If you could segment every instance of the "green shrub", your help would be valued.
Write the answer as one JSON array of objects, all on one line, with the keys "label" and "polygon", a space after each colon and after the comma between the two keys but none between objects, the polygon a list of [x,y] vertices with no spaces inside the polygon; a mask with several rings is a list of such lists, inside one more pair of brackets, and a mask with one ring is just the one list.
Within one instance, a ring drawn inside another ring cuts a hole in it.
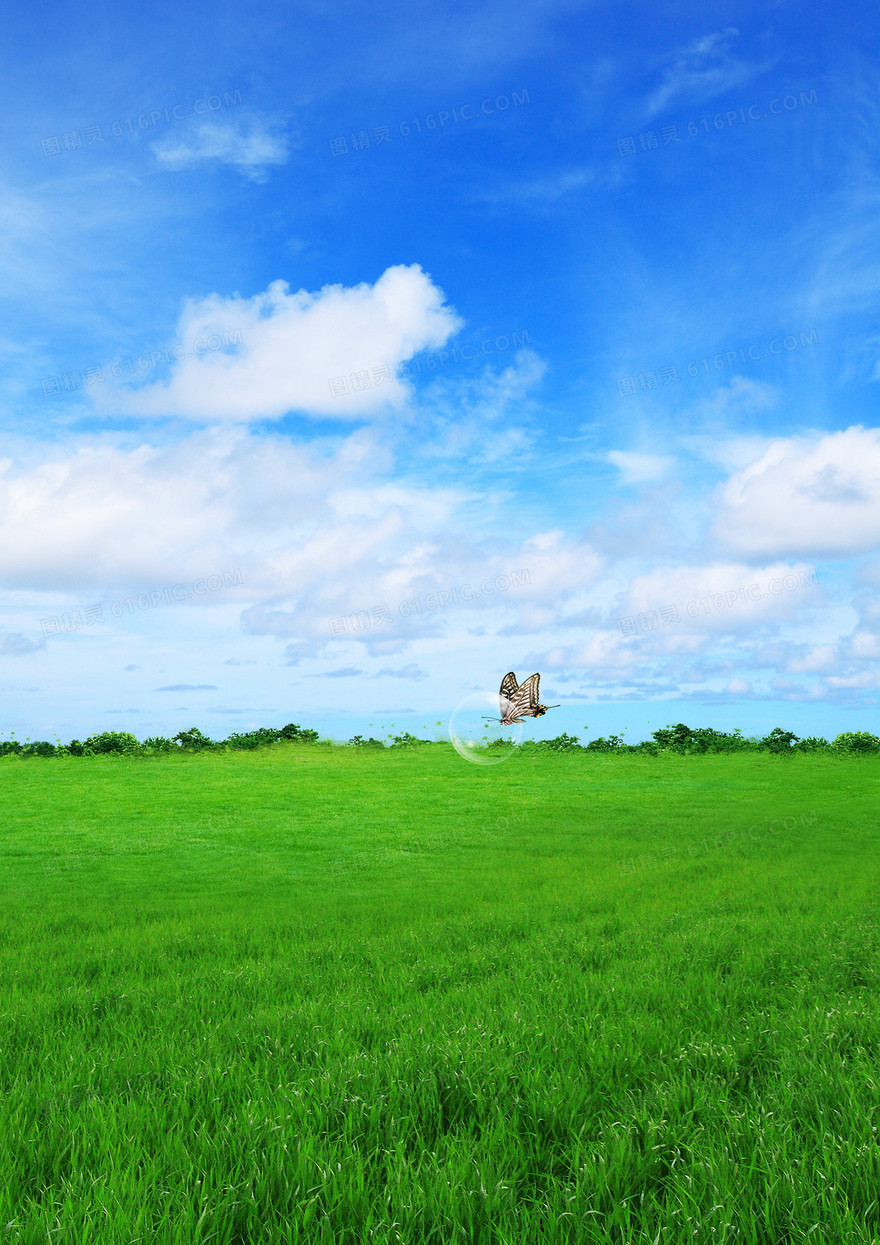
[{"label": "green shrub", "polygon": [[88,737],[83,744],[83,755],[104,754],[108,753],[129,754],[140,750],[140,744],[133,734],[125,732],[109,731]]},{"label": "green shrub", "polygon": [[822,737],[811,737],[800,738],[794,746],[795,750],[805,752],[814,752],[829,748],[831,746],[827,740]]},{"label": "green shrub", "polygon": [[840,733],[835,739],[832,746],[842,751],[858,753],[871,753],[880,750],[880,738],[867,732],[860,731]]},{"label": "green shrub", "polygon": [[173,742],[177,743],[182,749],[189,751],[200,751],[214,747],[213,741],[203,734],[196,726],[187,731],[182,731],[175,735]]},{"label": "green shrub", "polygon": [[660,749],[672,751],[684,755],[698,753],[723,753],[747,750],[755,746],[754,742],[743,737],[739,727],[732,733],[718,731],[712,728],[691,728],[682,723],[673,726],[667,726],[652,733],[652,737]]},{"label": "green shrub", "polygon": [[160,736],[158,737],[149,737],[143,741],[142,747],[146,750],[162,753],[167,753],[173,751],[175,746],[173,740],[169,738]]},{"label": "green shrub", "polygon": [[552,739],[536,742],[536,747],[557,751],[580,751],[584,750],[577,737],[564,733]]},{"label": "green shrub", "polygon": [[600,737],[590,742],[586,745],[586,750],[604,752],[619,749],[623,746],[623,740],[622,736],[612,735],[607,738]]},{"label": "green shrub", "polygon": [[55,746],[49,742],[45,741],[35,741],[25,744],[21,749],[21,756],[53,756],[56,752]]},{"label": "green shrub", "polygon": [[348,741],[347,746],[360,747],[372,747],[385,748],[383,742],[372,737],[365,739],[360,735],[357,735]]},{"label": "green shrub", "polygon": [[784,731],[781,727],[777,727],[772,730],[770,734],[761,740],[761,746],[776,754],[790,754],[793,750],[793,746],[797,744],[799,738],[791,732]]},{"label": "green shrub", "polygon": [[239,750],[252,750],[264,745],[275,743],[280,739],[284,738],[280,730],[271,728],[259,728],[253,731],[241,733],[233,732],[224,742],[227,747]]},{"label": "green shrub", "polygon": [[300,742],[317,742],[319,738],[318,731],[301,728],[296,724],[290,723],[283,727],[280,732],[281,736],[286,740]]},{"label": "green shrub", "polygon": [[418,738],[407,732],[393,736],[390,747],[413,747],[427,743],[428,741]]}]

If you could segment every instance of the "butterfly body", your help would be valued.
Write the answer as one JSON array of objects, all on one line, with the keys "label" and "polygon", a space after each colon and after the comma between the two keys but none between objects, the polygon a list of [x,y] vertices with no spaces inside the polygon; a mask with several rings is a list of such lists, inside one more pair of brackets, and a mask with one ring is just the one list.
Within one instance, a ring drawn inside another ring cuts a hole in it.
[{"label": "butterfly body", "polygon": [[526,679],[521,685],[517,684],[515,674],[511,671],[506,674],[502,680],[499,695],[502,701],[502,715],[499,721],[502,726],[512,725],[521,719],[530,716],[534,717],[543,716],[549,708],[560,706],[544,706],[539,703],[539,687],[540,675],[536,673]]}]

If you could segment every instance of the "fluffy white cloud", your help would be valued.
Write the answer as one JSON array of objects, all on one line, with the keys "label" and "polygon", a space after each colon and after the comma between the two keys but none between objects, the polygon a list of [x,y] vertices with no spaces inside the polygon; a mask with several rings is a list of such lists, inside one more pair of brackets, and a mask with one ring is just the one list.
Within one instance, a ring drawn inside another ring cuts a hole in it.
[{"label": "fluffy white cloud", "polygon": [[138,590],[243,568],[244,587],[234,595],[260,598],[316,587],[328,602],[347,595],[356,566],[360,566],[359,591],[366,592],[374,574],[374,557],[400,558],[400,585],[406,588],[426,556],[425,533],[444,526],[466,493],[463,489],[406,487],[385,481],[392,462],[373,436],[362,430],[331,442],[295,445],[285,438],[249,436],[242,428],[200,432],[170,447],[123,449],[107,444],[86,445],[18,470],[0,472],[0,576],[8,586],[41,590],[63,590],[123,586]]},{"label": "fluffy white cloud", "polygon": [[97,408],[103,414],[182,416],[208,422],[227,420],[241,422],[280,417],[290,412],[341,418],[360,417],[403,405],[410,390],[396,375],[399,365],[420,351],[441,347],[464,323],[444,302],[444,296],[418,264],[390,266],[372,286],[364,282],[354,287],[325,286],[317,293],[289,293],[287,283],[279,279],[253,298],[212,296],[187,302],[176,329],[176,339],[192,354],[175,363],[169,380],[136,389],[95,385],[91,391]]},{"label": "fluffy white cloud", "polygon": [[[340,635],[381,657],[400,653],[420,638],[441,637],[474,623],[529,632],[553,624],[564,605],[596,580],[603,562],[587,542],[568,539],[558,530],[514,542],[476,533],[467,519],[475,498],[461,486],[391,483],[394,462],[374,431],[364,430],[302,446],[283,437],[255,436],[240,428],[197,432],[173,446],[128,448],[94,443],[0,474],[0,576],[9,587],[53,594],[40,602],[40,618],[75,607],[57,599],[61,593],[82,608],[84,596],[139,594],[216,575],[224,579],[224,590],[192,600],[199,607],[238,605],[245,633],[290,640],[290,663],[299,663],[328,643],[338,648]],[[344,617],[345,629],[333,631],[331,621]],[[351,617],[364,612],[367,620],[352,626]]]},{"label": "fluffy white cloud", "polygon": [[717,511],[713,530],[718,542],[739,554],[749,556],[846,556],[876,548],[880,541],[880,430],[856,426],[815,439],[795,438],[774,440],[758,459],[733,475],[716,493]]},{"label": "fluffy white cloud", "polygon": [[658,567],[632,579],[617,608],[622,618],[642,622],[636,629],[657,639],[688,632],[713,634],[752,630],[757,622],[788,618],[815,604],[817,575],[805,562],[794,565],[775,563],[760,568],[729,562],[698,566]]}]

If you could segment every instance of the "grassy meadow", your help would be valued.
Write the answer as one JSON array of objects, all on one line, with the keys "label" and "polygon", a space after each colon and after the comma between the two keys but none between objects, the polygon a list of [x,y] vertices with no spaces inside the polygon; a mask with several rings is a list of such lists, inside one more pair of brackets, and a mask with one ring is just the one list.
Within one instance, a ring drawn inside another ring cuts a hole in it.
[{"label": "grassy meadow", "polygon": [[281,743],[255,752],[0,759],[0,1243],[239,1245],[246,1243],[498,1245],[880,1243],[880,757],[749,754],[695,756],[520,753],[498,766],[466,765],[448,745],[381,750]]}]

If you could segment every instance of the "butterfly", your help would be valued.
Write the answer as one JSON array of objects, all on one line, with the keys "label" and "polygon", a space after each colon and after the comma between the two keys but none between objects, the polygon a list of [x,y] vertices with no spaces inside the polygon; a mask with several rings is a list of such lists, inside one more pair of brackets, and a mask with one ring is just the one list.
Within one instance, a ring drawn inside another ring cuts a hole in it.
[{"label": "butterfly", "polygon": [[502,680],[499,695],[502,701],[506,703],[506,709],[502,707],[502,717],[498,720],[502,726],[512,725],[522,718],[530,716],[535,717],[544,715],[549,709],[560,705],[546,706],[539,704],[539,685],[540,675],[536,673],[526,679],[521,686],[517,684],[516,675],[509,671]]}]

